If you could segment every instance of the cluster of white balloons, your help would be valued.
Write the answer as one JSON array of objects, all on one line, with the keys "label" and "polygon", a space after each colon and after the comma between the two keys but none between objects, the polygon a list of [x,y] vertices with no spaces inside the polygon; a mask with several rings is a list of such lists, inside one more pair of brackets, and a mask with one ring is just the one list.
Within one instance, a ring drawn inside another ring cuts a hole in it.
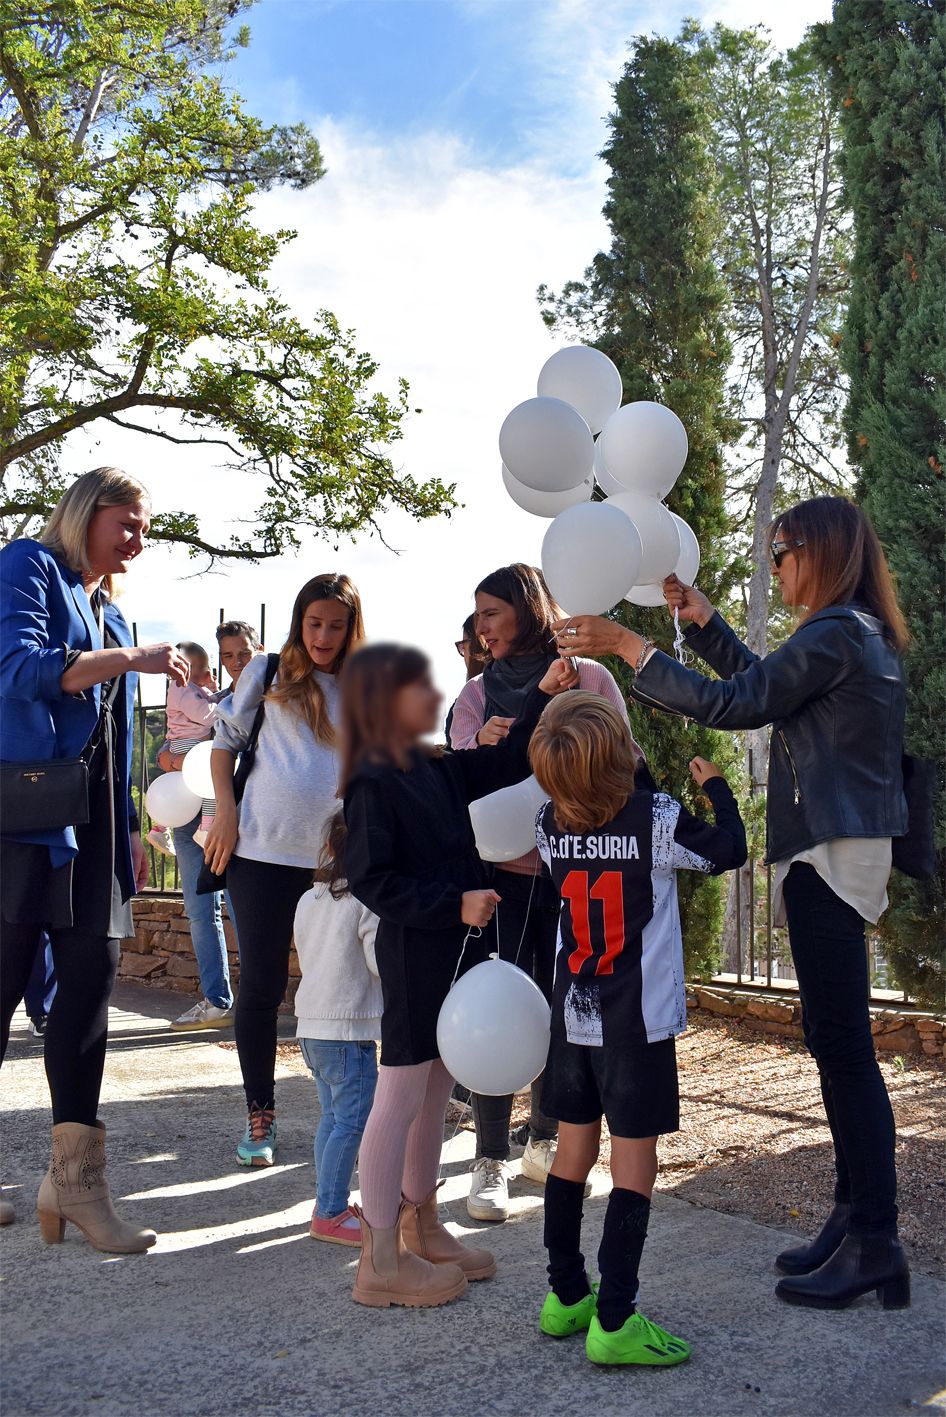
[{"label": "cluster of white balloons", "polygon": [[195,818],[200,811],[203,800],[213,798],[215,794],[211,770],[212,741],[207,741],[198,744],[185,755],[181,771],[166,773],[154,779],[147,790],[145,801],[149,815],[153,821],[170,828],[183,827]]},{"label": "cluster of white balloons", "polygon": [[[689,442],[682,422],[670,409],[649,400],[622,405],[622,381],[618,369],[604,353],[590,346],[572,346],[554,352],[540,372],[536,396],[516,406],[504,420],[499,436],[503,482],[512,499],[527,512],[553,520],[542,544],[542,568],[552,596],[569,615],[605,613],[623,598],[640,605],[662,605],[661,583],[672,572],[691,585],[699,568],[700,550],[691,528],[662,503],[685,466]],[[595,485],[607,496],[604,502],[591,501]]]}]

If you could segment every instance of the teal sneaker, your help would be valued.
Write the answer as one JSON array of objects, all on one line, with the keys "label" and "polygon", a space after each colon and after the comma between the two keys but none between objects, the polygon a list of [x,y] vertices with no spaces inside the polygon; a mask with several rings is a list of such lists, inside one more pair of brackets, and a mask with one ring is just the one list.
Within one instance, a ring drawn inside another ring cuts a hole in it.
[{"label": "teal sneaker", "polygon": [[685,1341],[670,1334],[638,1312],[630,1317],[620,1329],[612,1332],[603,1330],[596,1315],[592,1317],[586,1339],[586,1354],[591,1362],[603,1366],[638,1365],[659,1366],[671,1366],[685,1361],[691,1356],[691,1347]]},{"label": "teal sneaker", "polygon": [[276,1126],[274,1109],[265,1109],[254,1107],[249,1110],[246,1129],[243,1137],[236,1147],[237,1160],[241,1165],[252,1166],[273,1166],[276,1150]]},{"label": "teal sneaker", "polygon": [[541,1310],[539,1320],[540,1332],[555,1338],[565,1338],[575,1333],[587,1330],[595,1315],[595,1295],[591,1292],[573,1305],[564,1305],[551,1289],[546,1297]]}]

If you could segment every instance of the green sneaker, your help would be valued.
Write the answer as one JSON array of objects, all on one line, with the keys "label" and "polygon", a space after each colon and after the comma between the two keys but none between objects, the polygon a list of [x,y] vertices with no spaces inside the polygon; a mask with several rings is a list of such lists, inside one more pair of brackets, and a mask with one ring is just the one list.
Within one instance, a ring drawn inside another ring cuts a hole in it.
[{"label": "green sneaker", "polygon": [[670,1366],[687,1360],[691,1354],[690,1346],[684,1340],[674,1337],[649,1320],[638,1311],[630,1317],[619,1330],[611,1332],[603,1330],[596,1315],[592,1317],[586,1339],[586,1354],[591,1362],[603,1366],[635,1365]]},{"label": "green sneaker", "polygon": [[246,1129],[243,1137],[236,1147],[237,1160],[241,1165],[252,1166],[273,1166],[276,1150],[276,1126],[274,1109],[262,1109],[255,1106],[249,1110]]},{"label": "green sneaker", "polygon": [[555,1338],[563,1338],[588,1329],[595,1315],[595,1295],[591,1292],[573,1305],[564,1305],[550,1289],[543,1304],[539,1319],[539,1326],[542,1333]]}]

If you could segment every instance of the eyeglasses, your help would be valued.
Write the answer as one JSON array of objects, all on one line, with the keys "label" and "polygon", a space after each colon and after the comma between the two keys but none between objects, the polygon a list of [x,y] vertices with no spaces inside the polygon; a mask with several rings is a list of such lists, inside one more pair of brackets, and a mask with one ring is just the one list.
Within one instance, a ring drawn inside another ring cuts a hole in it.
[{"label": "eyeglasses", "polygon": [[468,641],[464,640],[455,641],[455,646],[459,655],[464,658]]},{"label": "eyeglasses", "polygon": [[770,543],[769,551],[773,565],[778,570],[785,555],[796,548],[805,546],[805,542],[801,539],[795,539],[789,542],[774,540]]}]

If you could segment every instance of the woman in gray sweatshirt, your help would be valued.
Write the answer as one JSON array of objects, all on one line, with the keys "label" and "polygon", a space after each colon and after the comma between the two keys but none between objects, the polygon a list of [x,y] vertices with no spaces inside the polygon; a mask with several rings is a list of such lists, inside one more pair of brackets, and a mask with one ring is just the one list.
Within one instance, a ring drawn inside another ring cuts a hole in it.
[{"label": "woman in gray sweatshirt", "polygon": [[[290,627],[271,686],[267,688],[267,658],[259,655],[246,666],[231,701],[219,706],[212,765],[218,810],[205,847],[206,862],[217,873],[225,868],[240,942],[240,988],[236,1007],[235,1034],[248,1108],[247,1128],[237,1147],[237,1159],[244,1165],[273,1165],[276,1148],[274,1084],[277,1010],[285,994],[294,915],[298,901],[311,884],[330,815],[337,809],[337,674],[349,652],[365,638],[360,599],[348,576],[329,574],[308,580],[295,599]],[[264,714],[249,778],[238,810],[232,793],[235,758],[247,746],[261,704]]]}]

